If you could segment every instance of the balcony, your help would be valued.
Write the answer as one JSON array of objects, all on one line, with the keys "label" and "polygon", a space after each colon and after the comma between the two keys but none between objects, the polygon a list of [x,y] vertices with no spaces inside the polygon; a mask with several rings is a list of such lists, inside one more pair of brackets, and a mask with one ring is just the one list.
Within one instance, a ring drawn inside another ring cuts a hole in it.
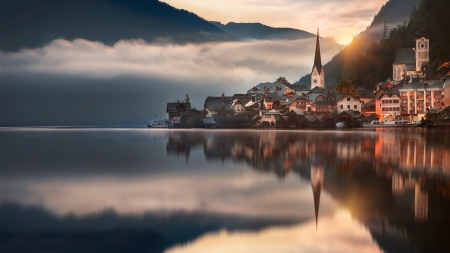
[{"label": "balcony", "polygon": [[408,98],[408,96],[401,96],[402,101],[403,100],[407,100]]},{"label": "balcony", "polygon": [[408,114],[415,114],[415,110],[410,110],[410,113]]},{"label": "balcony", "polygon": [[425,114],[424,110],[420,110],[416,112],[419,114]]},{"label": "balcony", "polygon": [[419,95],[418,94],[417,99],[424,99],[424,95]]},{"label": "balcony", "polygon": [[434,95],[434,98],[437,99],[442,99],[445,97],[442,95]]},{"label": "balcony", "polygon": [[414,96],[410,96],[410,99],[413,100],[416,98]]}]

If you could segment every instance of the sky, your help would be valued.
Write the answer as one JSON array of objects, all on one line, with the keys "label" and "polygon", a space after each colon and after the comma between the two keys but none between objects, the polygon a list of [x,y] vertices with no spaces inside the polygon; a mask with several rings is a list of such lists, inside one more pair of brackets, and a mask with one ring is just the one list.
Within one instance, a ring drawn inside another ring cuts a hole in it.
[{"label": "sky", "polygon": [[335,39],[338,43],[346,45],[351,41],[353,37],[365,29],[370,23],[374,16],[388,0],[368,0],[364,1],[358,0],[230,0],[226,1],[220,0],[196,1],[176,0],[165,0],[163,1],[177,8],[189,10],[193,12],[207,20],[214,21],[218,21],[224,24],[231,22],[256,22],[275,27],[288,27],[316,33],[316,28],[320,28],[321,36]]}]

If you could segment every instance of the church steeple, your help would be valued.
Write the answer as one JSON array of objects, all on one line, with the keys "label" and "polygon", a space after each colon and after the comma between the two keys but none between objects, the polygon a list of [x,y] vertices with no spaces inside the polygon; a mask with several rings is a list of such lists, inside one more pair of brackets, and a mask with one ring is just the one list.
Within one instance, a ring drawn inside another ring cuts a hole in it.
[{"label": "church steeple", "polygon": [[322,71],[322,67],[321,56],[320,47],[319,34],[319,30],[318,28],[317,33],[316,45],[315,52],[314,64],[313,68],[316,67],[317,71],[320,73]]},{"label": "church steeple", "polygon": [[311,89],[315,88],[317,86],[324,88],[324,72],[321,60],[320,43],[319,32],[319,28],[317,31],[316,45],[315,52],[314,63],[311,74]]}]

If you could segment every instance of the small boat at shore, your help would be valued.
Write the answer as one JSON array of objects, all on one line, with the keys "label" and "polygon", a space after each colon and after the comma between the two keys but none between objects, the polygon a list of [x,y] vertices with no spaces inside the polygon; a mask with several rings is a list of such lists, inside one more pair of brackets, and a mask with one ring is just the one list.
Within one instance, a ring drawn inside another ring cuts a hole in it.
[{"label": "small boat at shore", "polygon": [[149,122],[148,127],[149,128],[168,128],[169,126],[167,121],[165,120],[155,120],[150,124]]},{"label": "small boat at shore", "polygon": [[370,128],[381,128],[400,127],[415,127],[416,125],[416,123],[410,122],[406,120],[386,121],[387,122],[382,121],[374,120],[366,124],[365,122],[363,125],[363,127]]}]

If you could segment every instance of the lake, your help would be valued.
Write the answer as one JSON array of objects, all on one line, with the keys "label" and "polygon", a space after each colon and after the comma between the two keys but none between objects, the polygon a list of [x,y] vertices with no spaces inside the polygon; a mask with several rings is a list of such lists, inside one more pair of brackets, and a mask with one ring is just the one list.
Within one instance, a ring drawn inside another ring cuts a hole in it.
[{"label": "lake", "polygon": [[346,252],[450,252],[450,133],[450,129],[427,128],[329,130],[247,130],[79,129],[3,128],[0,132],[0,252],[166,252],[170,253],[235,252]]}]

